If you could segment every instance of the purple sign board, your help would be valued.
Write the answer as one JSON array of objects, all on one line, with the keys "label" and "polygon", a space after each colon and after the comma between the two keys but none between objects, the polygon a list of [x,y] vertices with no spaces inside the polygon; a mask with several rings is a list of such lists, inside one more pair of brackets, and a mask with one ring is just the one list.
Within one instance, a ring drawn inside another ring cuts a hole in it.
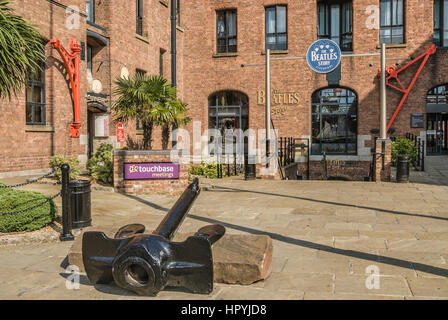
[{"label": "purple sign board", "polygon": [[168,179],[179,179],[179,163],[124,163],[124,180],[145,180]]}]

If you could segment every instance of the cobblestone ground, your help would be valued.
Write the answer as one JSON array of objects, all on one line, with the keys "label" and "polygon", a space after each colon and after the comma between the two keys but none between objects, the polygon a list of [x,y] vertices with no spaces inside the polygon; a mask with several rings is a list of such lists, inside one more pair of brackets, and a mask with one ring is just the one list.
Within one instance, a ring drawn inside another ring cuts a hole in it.
[{"label": "cobblestone ground", "polygon": [[[448,299],[448,186],[443,175],[429,177],[413,173],[414,183],[405,184],[331,181],[287,181],[201,180],[204,188],[178,232],[191,232],[208,223],[222,223],[229,233],[267,234],[272,237],[274,245],[273,272],[267,280],[247,286],[216,285],[211,295],[194,295],[180,290],[165,290],[155,298],[142,298],[113,286],[92,286],[83,273],[79,290],[67,290],[66,285],[67,274],[62,266],[71,243],[59,243],[0,247],[0,299],[7,299],[386,299]],[[103,191],[93,191],[92,196],[93,225],[118,227],[130,223],[144,223],[149,230],[154,230],[176,198],[150,195],[135,197]],[[34,185],[26,189],[39,190],[49,195],[57,192],[57,186]],[[368,281],[368,270],[379,270],[379,282]],[[10,184],[24,179],[3,179]]]}]

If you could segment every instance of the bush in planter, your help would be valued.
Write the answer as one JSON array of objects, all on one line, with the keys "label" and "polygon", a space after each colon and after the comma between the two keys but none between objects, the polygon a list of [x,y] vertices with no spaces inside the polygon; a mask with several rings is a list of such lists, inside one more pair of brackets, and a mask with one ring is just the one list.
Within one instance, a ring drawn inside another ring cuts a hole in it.
[{"label": "bush in planter", "polygon": [[417,159],[417,149],[413,140],[397,137],[395,141],[392,142],[391,156],[392,166],[396,167],[397,163],[397,160],[399,155],[405,155],[410,156],[410,161],[411,165],[414,165]]},{"label": "bush in planter", "polygon": [[[189,174],[192,175],[205,176],[203,177],[214,179],[218,178],[218,168],[217,164],[213,161],[209,161],[205,160],[201,165],[191,165],[189,168]],[[223,177],[226,176],[226,172],[227,171],[223,170],[222,175]]]},{"label": "bush in planter", "polygon": [[61,166],[64,164],[68,164],[70,166],[70,170],[69,174],[70,176],[70,180],[72,180],[76,179],[80,172],[80,161],[74,157],[65,157],[62,155],[57,155],[50,157],[49,164],[50,168],[55,169],[55,176],[60,182],[62,178]]},{"label": "bush in planter", "polygon": [[[53,200],[50,200],[44,205],[26,212],[13,215],[6,215],[0,216],[0,232],[4,233],[11,232],[35,231],[47,225],[53,221],[57,214],[57,208]],[[0,189],[0,213],[13,212],[28,208],[41,203],[48,199],[49,197],[37,192],[9,189]]]},{"label": "bush in planter", "polygon": [[88,160],[87,165],[87,169],[90,175],[97,180],[107,184],[113,184],[113,146],[110,144],[102,143],[99,147],[95,154],[92,158]]}]

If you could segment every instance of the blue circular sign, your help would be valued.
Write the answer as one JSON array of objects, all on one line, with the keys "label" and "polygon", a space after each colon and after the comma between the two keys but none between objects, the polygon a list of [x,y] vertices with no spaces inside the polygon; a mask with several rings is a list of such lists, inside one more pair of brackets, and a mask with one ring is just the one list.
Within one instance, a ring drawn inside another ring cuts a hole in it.
[{"label": "blue circular sign", "polygon": [[307,56],[307,61],[310,68],[316,72],[321,73],[328,73],[336,69],[339,65],[341,61],[341,51],[339,45],[335,42],[331,40],[327,39],[316,40],[308,49]]}]

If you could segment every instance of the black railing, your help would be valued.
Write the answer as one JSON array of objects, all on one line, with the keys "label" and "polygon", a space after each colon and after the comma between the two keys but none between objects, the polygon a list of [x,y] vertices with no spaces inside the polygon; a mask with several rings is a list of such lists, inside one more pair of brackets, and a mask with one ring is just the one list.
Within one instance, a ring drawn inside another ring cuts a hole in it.
[{"label": "black railing", "polygon": [[[412,162],[415,169],[419,171],[425,171],[425,140],[420,137],[415,135],[411,133],[406,133],[404,138],[413,141],[414,145],[417,150],[417,152],[416,159],[413,159]],[[395,141],[397,137],[391,137],[390,140]]]},{"label": "black railing", "polygon": [[308,181],[310,178],[310,145],[309,140],[310,139],[306,138],[281,137],[280,136],[278,144],[278,153],[279,163],[281,167],[285,167],[291,164],[296,163],[296,152],[300,151],[302,155],[305,154],[307,160],[307,164],[306,175]]},{"label": "black railing", "polygon": [[[228,177],[233,176],[237,176],[243,172],[243,166],[242,164],[244,157],[235,153],[229,154],[216,155],[217,171],[217,178],[222,179],[224,174]],[[241,159],[238,158],[241,157]]]}]

